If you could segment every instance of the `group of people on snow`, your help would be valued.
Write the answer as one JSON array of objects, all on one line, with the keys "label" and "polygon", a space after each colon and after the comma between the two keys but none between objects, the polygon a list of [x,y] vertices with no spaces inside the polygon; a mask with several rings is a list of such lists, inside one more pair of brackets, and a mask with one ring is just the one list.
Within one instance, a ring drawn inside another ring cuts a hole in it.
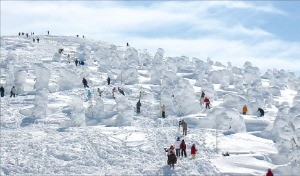
[{"label": "group of people on snow", "polygon": [[[11,89],[10,93],[10,97],[15,97],[16,93],[16,89],[14,85]],[[1,97],[4,97],[5,93],[5,90],[3,86],[2,87],[1,85],[0,90]]]}]

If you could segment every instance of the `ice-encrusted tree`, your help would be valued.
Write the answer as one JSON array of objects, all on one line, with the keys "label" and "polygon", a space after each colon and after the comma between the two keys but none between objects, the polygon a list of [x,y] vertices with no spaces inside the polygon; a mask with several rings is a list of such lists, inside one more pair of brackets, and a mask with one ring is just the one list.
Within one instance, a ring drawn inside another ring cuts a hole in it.
[{"label": "ice-encrusted tree", "polygon": [[41,90],[45,88],[48,89],[48,87],[50,76],[50,70],[42,65],[43,64],[35,64],[34,66],[35,76],[36,78],[34,86],[36,90]]},{"label": "ice-encrusted tree", "polygon": [[47,115],[48,96],[48,91],[45,87],[44,89],[41,89],[37,90],[36,95],[34,101],[34,106],[32,110],[32,116],[35,118],[45,118]]}]

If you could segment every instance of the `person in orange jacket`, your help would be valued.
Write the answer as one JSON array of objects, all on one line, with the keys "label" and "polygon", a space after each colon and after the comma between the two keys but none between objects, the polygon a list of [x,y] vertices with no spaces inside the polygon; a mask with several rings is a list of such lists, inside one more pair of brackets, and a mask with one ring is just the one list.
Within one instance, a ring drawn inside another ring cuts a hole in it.
[{"label": "person in orange jacket", "polygon": [[242,109],[243,116],[244,114],[245,116],[248,110],[246,105],[244,105]]}]

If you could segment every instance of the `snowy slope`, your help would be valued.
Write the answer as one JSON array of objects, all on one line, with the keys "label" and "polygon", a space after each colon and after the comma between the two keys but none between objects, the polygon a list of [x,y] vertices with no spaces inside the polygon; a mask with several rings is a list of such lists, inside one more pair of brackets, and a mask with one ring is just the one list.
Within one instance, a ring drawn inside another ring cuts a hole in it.
[{"label": "snowy slope", "polygon": [[[296,175],[300,173],[299,159],[300,155],[300,93],[300,79],[292,73],[281,70],[269,70],[264,74],[260,73],[259,69],[247,61],[242,69],[230,65],[225,66],[209,59],[205,61],[183,57],[171,58],[165,56],[162,48],[152,55],[145,50],[138,50],[132,47],[118,46],[103,42],[67,36],[34,36],[41,38],[39,43],[23,36],[3,36],[1,40],[1,84],[5,89],[5,96],[1,98],[1,175],[67,175],[80,174],[103,175],[264,175],[269,167],[277,175]],[[188,158],[179,158],[174,170],[166,164],[167,157],[163,149],[174,143],[178,135],[186,141]],[[205,91],[206,95],[211,101],[212,109],[206,109],[199,102],[201,90]],[[184,118],[188,125],[188,135],[183,137],[177,121]],[[189,160],[191,144],[195,144],[198,151],[195,160]],[[140,96],[142,105],[140,115],[135,114],[135,106]],[[115,91],[115,100],[112,95],[113,86],[124,89],[125,96]],[[162,104],[166,105],[166,119],[161,118],[159,109]],[[17,88],[17,96],[13,98],[9,97],[10,89],[14,84]],[[257,117],[257,107],[262,107],[266,112],[265,117]],[[241,115],[241,108],[245,103],[249,109],[248,115]],[[74,63],[75,58],[84,61],[85,65],[76,67]],[[90,88],[83,88],[82,81],[83,76],[87,79]],[[112,77],[111,85],[107,85],[106,76]],[[98,96],[97,87],[104,91],[102,97]],[[92,91],[92,98],[88,99],[86,90]],[[228,157],[221,156],[224,151],[231,153]],[[57,53],[60,48],[64,49],[62,54]]]}]

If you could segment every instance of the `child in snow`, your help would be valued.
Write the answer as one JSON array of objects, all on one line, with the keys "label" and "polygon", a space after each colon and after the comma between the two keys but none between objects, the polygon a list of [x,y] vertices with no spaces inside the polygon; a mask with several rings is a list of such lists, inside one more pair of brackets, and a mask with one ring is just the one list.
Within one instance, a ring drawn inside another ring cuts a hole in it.
[{"label": "child in snow", "polygon": [[173,167],[174,170],[174,164],[176,164],[177,160],[177,158],[173,151],[170,151],[170,154],[168,156],[167,164],[171,166],[169,167]]},{"label": "child in snow", "polygon": [[197,150],[195,146],[195,144],[193,144],[191,148],[191,155],[192,155],[191,159],[195,159],[195,157]]}]

